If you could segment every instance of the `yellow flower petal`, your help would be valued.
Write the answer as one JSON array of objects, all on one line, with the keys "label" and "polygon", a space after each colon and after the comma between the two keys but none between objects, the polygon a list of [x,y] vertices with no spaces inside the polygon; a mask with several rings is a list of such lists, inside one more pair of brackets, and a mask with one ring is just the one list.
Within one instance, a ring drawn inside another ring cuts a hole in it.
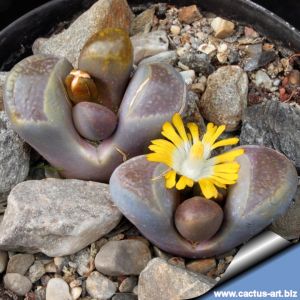
[{"label": "yellow flower petal", "polygon": [[225,185],[229,184],[228,185],[234,184],[237,182],[233,180],[229,180],[222,178],[218,177],[214,175],[212,176],[208,179],[212,179],[217,182],[221,184]]},{"label": "yellow flower petal", "polygon": [[193,143],[197,143],[199,140],[199,129],[197,125],[198,124],[192,123],[188,123],[187,126],[190,131],[191,134],[193,139]]},{"label": "yellow flower petal", "polygon": [[221,183],[211,178],[208,179],[216,186],[220,188],[226,189],[227,188],[225,184],[221,184]]},{"label": "yellow flower petal", "polygon": [[207,128],[207,130],[203,137],[202,141],[203,145],[205,143],[209,143],[209,142],[214,135],[218,127],[216,126],[212,123],[208,123]]},{"label": "yellow flower petal", "polygon": [[239,139],[237,138],[230,138],[226,139],[219,141],[218,142],[213,144],[211,148],[211,150],[213,150],[217,148],[222,146],[235,145],[239,142]]},{"label": "yellow flower petal", "polygon": [[162,134],[164,136],[172,142],[175,146],[179,148],[184,142],[181,138],[176,132],[174,128],[171,123],[167,122],[165,124],[164,122]]},{"label": "yellow flower petal", "polygon": [[172,121],[180,136],[184,141],[188,141],[187,133],[186,132],[183,122],[179,113],[175,113],[172,119]]},{"label": "yellow flower petal", "polygon": [[209,199],[213,198],[217,198],[218,194],[218,192],[216,188],[212,182],[210,180],[206,179],[203,179],[199,181],[199,184],[202,192],[205,198]]},{"label": "yellow flower petal", "polygon": [[236,181],[238,179],[238,175],[237,173],[229,174],[231,173],[226,173],[216,172],[218,173],[214,173],[214,176],[228,180]]},{"label": "yellow flower petal", "polygon": [[217,156],[213,158],[216,164],[224,162],[228,162],[232,161],[236,158],[244,153],[244,149],[236,149]]},{"label": "yellow flower petal", "polygon": [[190,179],[186,178],[188,177],[183,176],[182,175],[176,185],[176,187],[178,190],[182,190],[186,188],[185,187],[189,184],[187,183],[190,183]]},{"label": "yellow flower petal", "polygon": [[169,141],[162,139],[156,139],[151,141],[153,145],[155,145],[167,148],[167,149],[172,151],[176,149],[175,145]]},{"label": "yellow flower petal", "polygon": [[197,141],[199,142],[194,143],[190,150],[190,157],[193,159],[201,159],[203,156],[204,151],[204,147],[201,141]]},{"label": "yellow flower petal", "polygon": [[172,167],[172,162],[169,157],[167,157],[164,155],[157,153],[151,153],[146,155],[147,160],[150,161],[154,162],[163,163],[169,166],[170,167]]},{"label": "yellow flower petal", "polygon": [[166,187],[166,188],[170,189],[174,187],[175,187],[176,181],[176,172],[173,170],[169,171],[165,176],[166,182],[165,181]]},{"label": "yellow flower petal", "polygon": [[209,142],[212,146],[215,142],[219,137],[225,130],[226,126],[225,128],[225,125],[222,125],[218,127],[216,131],[208,142]]},{"label": "yellow flower petal", "polygon": [[224,163],[213,166],[213,169],[214,173],[220,172],[223,173],[237,173],[239,171],[240,165],[236,162],[231,162],[229,163]]}]

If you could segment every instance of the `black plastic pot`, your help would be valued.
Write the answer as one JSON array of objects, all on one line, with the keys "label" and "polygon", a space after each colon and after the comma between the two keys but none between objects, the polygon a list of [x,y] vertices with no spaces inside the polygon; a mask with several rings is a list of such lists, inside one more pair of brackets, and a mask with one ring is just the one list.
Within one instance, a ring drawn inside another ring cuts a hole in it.
[{"label": "black plastic pot", "polygon": [[[57,23],[70,19],[76,14],[86,9],[93,4],[96,0],[54,0],[33,10],[11,24],[0,32],[0,70],[8,70],[18,61],[22,58],[30,54],[30,49],[34,40],[38,37],[47,35]],[[288,23],[268,10],[248,0],[186,0],[182,1],[178,0],[170,0],[160,1],[150,1],[151,3],[160,2],[166,2],[180,6],[194,4],[200,5],[201,9],[213,12],[219,15],[237,20],[247,24],[251,24],[254,28],[265,35],[270,39],[282,42],[284,45],[296,50],[300,51],[300,32],[298,31]],[[144,0],[129,0],[129,4],[145,4]]]}]

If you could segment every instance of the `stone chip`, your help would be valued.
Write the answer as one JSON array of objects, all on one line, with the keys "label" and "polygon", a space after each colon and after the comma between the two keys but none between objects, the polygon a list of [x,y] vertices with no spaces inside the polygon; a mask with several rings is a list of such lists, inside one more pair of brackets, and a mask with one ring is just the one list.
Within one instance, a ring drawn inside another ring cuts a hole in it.
[{"label": "stone chip", "polygon": [[8,205],[2,222],[0,226],[0,249],[4,249],[12,251],[41,252],[51,257],[69,255],[77,252],[112,230],[120,222],[121,214],[111,201],[110,195],[107,184],[77,180],[47,179],[43,180],[27,181],[18,185],[13,189],[8,198]]},{"label": "stone chip", "polygon": [[164,260],[159,258],[155,258],[150,261],[147,266],[140,275],[139,282],[138,295],[140,300],[154,300],[158,299],[162,300],[177,299],[188,299],[200,296],[213,288],[216,282],[201,274],[197,274],[176,266],[169,264]]}]

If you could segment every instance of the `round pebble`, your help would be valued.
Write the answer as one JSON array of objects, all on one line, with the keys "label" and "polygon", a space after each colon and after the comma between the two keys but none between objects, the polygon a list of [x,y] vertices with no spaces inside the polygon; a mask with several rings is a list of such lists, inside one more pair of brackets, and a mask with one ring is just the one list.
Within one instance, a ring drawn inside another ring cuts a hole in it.
[{"label": "round pebble", "polygon": [[174,35],[179,35],[181,30],[179,26],[175,25],[172,25],[170,29],[170,32]]},{"label": "round pebble", "polygon": [[136,240],[123,240],[119,241],[110,241],[103,246],[98,253],[95,259],[95,265],[97,270],[102,273],[106,275],[114,276],[125,275],[137,275],[144,269],[151,258],[151,254],[148,246],[143,242]]},{"label": "round pebble", "polygon": [[19,296],[23,296],[31,290],[32,286],[32,284],[30,280],[26,277],[20,274],[16,273],[9,273],[4,276],[3,280],[5,288],[9,289],[10,290]]},{"label": "round pebble", "polygon": [[72,299],[75,300],[79,299],[79,296],[80,298],[82,292],[82,288],[80,287],[75,287],[71,289],[71,291]]},{"label": "round pebble", "polygon": [[59,278],[53,278],[49,280],[46,290],[46,300],[72,300],[72,298],[69,291],[69,287],[68,285],[63,279]]},{"label": "round pebble", "polygon": [[90,274],[86,281],[86,289],[90,296],[97,299],[108,299],[112,297],[115,293],[117,289],[116,285],[110,280],[106,277],[96,271],[95,271]]}]

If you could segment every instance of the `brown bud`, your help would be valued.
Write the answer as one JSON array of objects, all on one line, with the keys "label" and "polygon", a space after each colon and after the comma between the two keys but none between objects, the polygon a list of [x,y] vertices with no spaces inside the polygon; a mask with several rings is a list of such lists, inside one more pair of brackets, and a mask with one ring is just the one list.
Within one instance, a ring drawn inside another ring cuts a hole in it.
[{"label": "brown bud", "polygon": [[65,80],[65,84],[70,100],[75,104],[79,103],[80,102],[94,102],[96,101],[98,97],[98,93],[96,85],[94,81],[89,74],[83,71],[79,70],[72,70]]}]

